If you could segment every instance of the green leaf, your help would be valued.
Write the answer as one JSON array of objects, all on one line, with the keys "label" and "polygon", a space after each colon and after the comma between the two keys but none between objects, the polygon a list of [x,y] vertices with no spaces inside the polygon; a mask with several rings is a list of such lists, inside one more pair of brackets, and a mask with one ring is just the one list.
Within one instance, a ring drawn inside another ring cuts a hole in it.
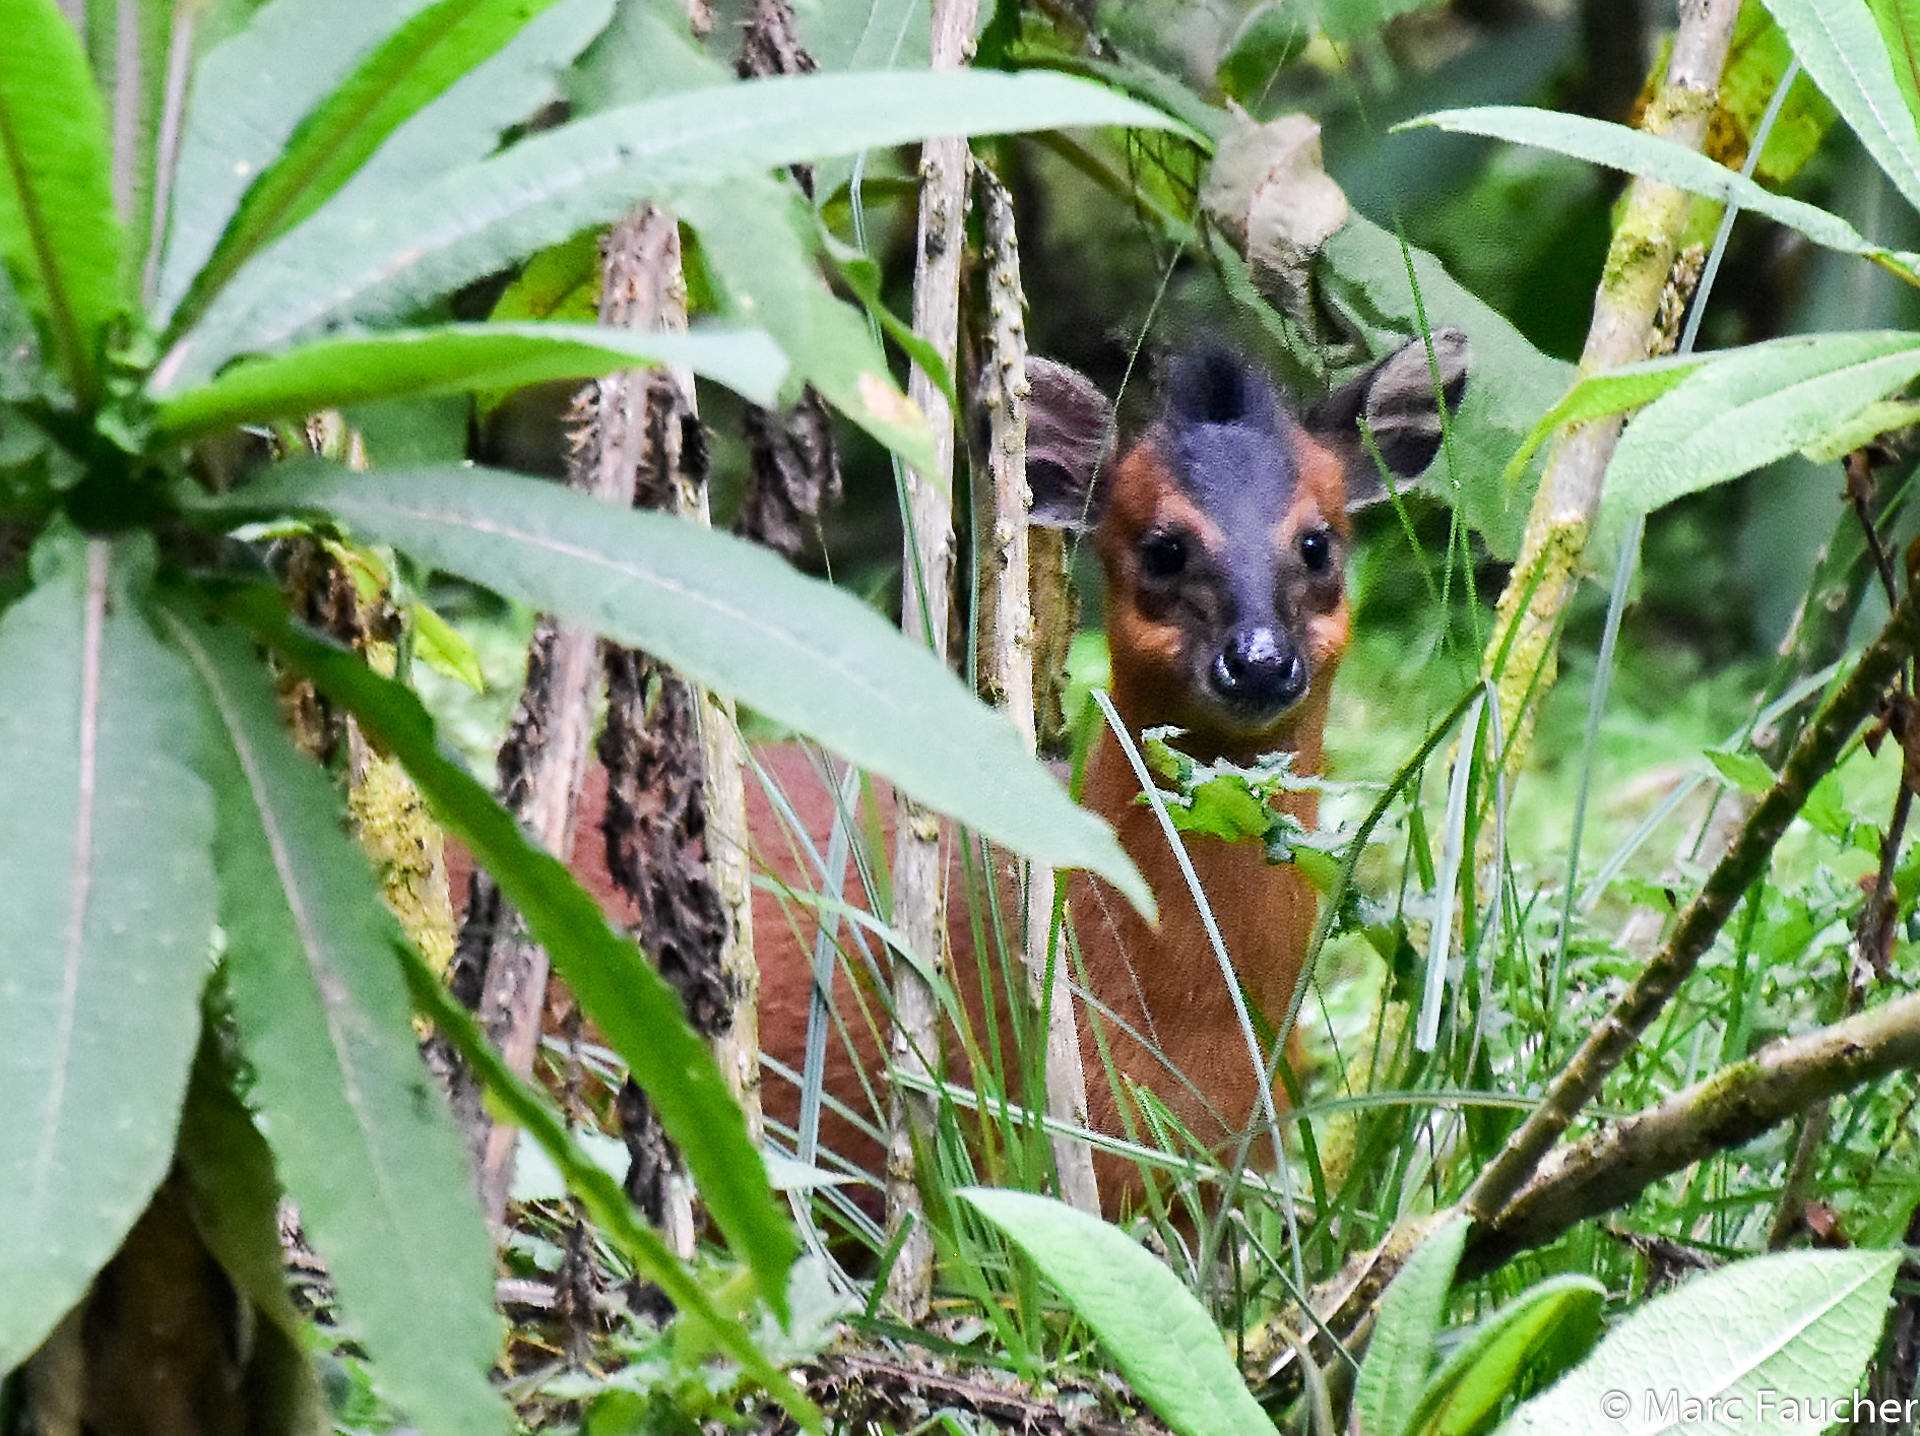
[{"label": "green leaf", "polygon": [[1712,355],[1690,354],[1665,356],[1592,374],[1580,380],[1535,423],[1503,472],[1503,482],[1516,483],[1539,448],[1557,429],[1639,408],[1668,392],[1686,377],[1712,361]]},{"label": "green leaf", "polygon": [[1813,81],[1832,103],[1875,161],[1911,205],[1920,210],[1920,139],[1875,18],[1863,0],[1763,0]]},{"label": "green leaf", "polygon": [[460,324],[322,339],[273,358],[241,362],[204,386],[159,398],[155,417],[162,430],[178,435],[201,433],[243,422],[310,413],[318,409],[379,399],[423,396],[594,377],[617,370],[654,365],[680,365],[727,385],[757,402],[771,403],[787,366],[783,354],[764,333],[750,330],[702,330],[686,334],[631,331],[588,324]]},{"label": "green leaf", "polygon": [[1775,774],[1759,756],[1750,752],[1722,749],[1707,749],[1705,755],[1719,774],[1735,789],[1750,796],[1757,796],[1766,792],[1775,782]]},{"label": "green leaf", "polygon": [[1408,1260],[1381,1300],[1375,1331],[1356,1381],[1352,1406],[1362,1436],[1402,1436],[1412,1419],[1414,1394],[1423,1390],[1433,1362],[1435,1342],[1444,1318],[1446,1301],[1470,1223],[1456,1216],[1429,1234]]},{"label": "green leaf", "polygon": [[169,77],[167,63],[176,6],[168,0],[86,0],[83,33],[93,74],[106,112],[114,116],[112,182],[117,212],[126,236],[119,290],[128,297],[138,293],[147,249],[154,231],[153,208],[160,137]]},{"label": "green leaf", "polygon": [[1606,1287],[1590,1277],[1568,1274],[1540,1281],[1481,1323],[1430,1379],[1405,1429],[1409,1436],[1474,1436],[1491,1426],[1504,1404],[1516,1396],[1524,1381],[1537,1390],[1585,1354],[1599,1334]]},{"label": "green leaf", "polygon": [[1912,117],[1920,124],[1920,0],[1868,0],[1868,6],[1879,29],[1896,83]]},{"label": "green leaf", "polygon": [[407,605],[406,613],[411,626],[414,657],[436,671],[465,684],[475,692],[485,691],[485,678],[476,653],[466,638],[430,607],[418,602]]},{"label": "green leaf", "polygon": [[1870,243],[1842,218],[1809,204],[1770,192],[1742,175],[1683,145],[1627,127],[1581,116],[1522,107],[1482,107],[1432,113],[1395,128],[1429,126],[1460,133],[1477,134],[1543,148],[1660,181],[1686,191],[1759,213],[1799,232],[1821,245],[1841,252],[1883,258],[1911,271],[1917,259]]},{"label": "green leaf", "polygon": [[[392,33],[299,125],[283,151],[251,187],[193,287],[197,296],[215,292],[262,245],[300,223],[344,187],[404,124],[496,56],[555,5],[555,0],[436,0]],[[504,126],[526,117],[552,87],[555,72],[604,25],[612,0],[572,5],[556,46],[549,41],[542,68],[517,55],[511,71],[489,67],[481,89],[467,89],[466,108],[481,107],[461,124],[436,109],[410,136],[408,163],[378,165],[378,184],[356,186],[358,202],[368,206],[489,151]]]},{"label": "green leaf", "polygon": [[801,382],[811,382],[835,408],[923,473],[933,471],[933,437],[925,419],[894,382],[881,351],[861,314],[826,291],[812,257],[812,221],[796,188],[767,176],[755,175],[722,187],[690,187],[676,195],[676,213],[699,234],[701,253],[724,289],[726,314],[740,322],[764,325],[794,362],[795,374],[784,400],[795,398]]},{"label": "green leaf", "polygon": [[283,726],[271,678],[244,635],[200,622],[184,602],[163,609],[163,627],[197,672],[216,731],[201,757],[217,798],[217,846],[228,987],[241,1046],[254,1075],[253,1089],[287,1192],[299,1206],[306,1234],[327,1264],[355,1333],[373,1359],[380,1387],[425,1431],[451,1435],[507,1429],[507,1409],[487,1379],[503,1336],[493,1309],[492,1243],[472,1194],[471,1171],[459,1134],[418,1053],[409,999],[395,955],[407,940],[384,904],[364,856],[342,830],[339,797],[326,775],[294,749]]},{"label": "green leaf", "polygon": [[[1607,1334],[1592,1356],[1545,1393],[1525,1403],[1499,1429],[1503,1436],[1594,1430],[1597,1414],[1614,1430],[1650,1433],[1670,1430],[1739,1432],[1743,1436],[1788,1436],[1846,1420],[1845,1410],[1809,1419],[1807,1402],[1842,1398],[1853,1390],[1880,1338],[1900,1252],[1807,1252],[1761,1256],[1718,1270],[1646,1303]],[[1706,1408],[1711,1401],[1718,1401],[1718,1420]]]},{"label": "green leaf", "polygon": [[84,406],[99,399],[103,335],[126,305],[121,285],[122,237],[113,204],[106,117],[77,35],[53,0],[0,0],[0,177],[0,251],[19,299],[44,329],[56,364]]},{"label": "green leaf", "polygon": [[1440,0],[1325,0],[1320,12],[1321,24],[1328,37],[1338,42],[1349,42],[1377,32],[1392,18],[1435,5]]},{"label": "green leaf", "polygon": [[266,1321],[256,1328],[256,1344],[248,1360],[250,1390],[266,1357],[265,1346],[276,1339],[281,1349],[274,1363],[282,1385],[268,1395],[275,1416],[261,1423],[290,1436],[326,1436],[332,1430],[315,1370],[304,1348],[303,1319],[291,1300],[278,1220],[281,1191],[268,1146],[222,1070],[215,1031],[203,1032],[181,1120],[177,1157],[194,1227],[239,1292]]},{"label": "green leaf", "polygon": [[530,137],[498,156],[455,170],[398,203],[320,215],[269,246],[227,287],[161,364],[162,387],[203,379],[236,354],[275,351],[332,323],[389,319],[588,227],[613,221],[649,197],[669,202],[680,188],[717,183],[815,157],[951,134],[997,133],[1100,124],[1177,128],[1166,115],[1089,82],[1055,74],[957,71],[846,76],[803,75],[714,86],[614,110]]},{"label": "green leaf", "polygon": [[653,1228],[643,1221],[613,1176],[588,1153],[553,1108],[551,1102],[509,1068],[466,1009],[453,1001],[444,984],[410,949],[403,954],[404,971],[419,1008],[463,1055],[506,1118],[523,1129],[552,1163],[602,1235],[619,1247],[644,1277],[659,1287],[681,1315],[705,1328],[715,1344],[739,1361],[744,1371],[809,1431],[822,1431],[825,1425],[813,1404],[767,1356],[739,1324],[723,1314]]},{"label": "green leaf", "polygon": [[370,737],[404,765],[441,822],[463,841],[524,918],[585,1012],[648,1093],[698,1185],[710,1215],[754,1274],[766,1299],[779,1310],[795,1242],[782,1210],[774,1202],[762,1163],[710,1051],[685,1022],[679,997],[629,940],[613,932],[597,902],[578,885],[564,865],[532,844],[481,784],[437,747],[432,720],[406,687],[374,673],[360,660],[292,626],[278,598],[256,591],[230,600],[229,610],[335,701],[352,712]]},{"label": "green leaf", "polygon": [[1017,1246],[1100,1339],[1135,1392],[1180,1436],[1246,1436],[1275,1429],[1250,1393],[1219,1331],[1200,1303],[1167,1267],[1117,1228],[1052,1199],[1014,1191],[973,1187],[955,1193]]},{"label": "green leaf", "polygon": [[201,716],[190,673],[147,627],[139,609],[151,552],[59,531],[42,540],[33,557],[38,586],[0,615],[0,783],[8,816],[0,825],[0,942],[0,1191],[6,1212],[0,1239],[0,1369],[12,1369],[33,1351],[116,1250],[166,1173],[200,1026],[199,1000],[210,966],[214,921],[211,798],[183,758],[200,730]]},{"label": "green leaf", "polygon": [[1885,331],[1801,336],[1729,352],[1686,377],[1676,388],[1640,412],[1626,429],[1609,467],[1591,551],[1607,553],[1633,517],[1653,512],[1673,500],[1749,472],[1823,440],[1826,435],[1850,423],[1865,408],[1920,376],[1920,334]]},{"label": "green leaf", "polygon": [[1800,451],[1810,461],[1823,466],[1839,462],[1855,450],[1891,434],[1920,426],[1920,400],[1882,400],[1869,405],[1852,418],[1827,433],[1814,443],[1802,447]]},{"label": "green leaf", "polygon": [[262,173],[274,167],[301,123],[385,37],[426,6],[431,0],[272,0],[255,13],[246,28],[214,48],[196,67],[174,180],[167,235],[152,305],[156,327],[164,329],[219,243],[248,191]]},{"label": "green leaf", "polygon": [[[1750,149],[1760,138],[1759,127],[1794,58],[1786,35],[1760,5],[1741,5],[1720,86],[1719,107],[1736,128],[1740,142]],[[1795,178],[1813,157],[1837,118],[1837,111],[1802,69],[1794,80],[1789,95],[1774,115],[1753,175],[1765,183],[1780,186]]]},{"label": "green leaf", "polygon": [[666,515],[620,510],[539,480],[480,469],[430,467],[361,476],[313,463],[204,502],[213,511],[266,517],[292,510],[329,513],[361,536],[392,544],[426,562],[645,650],[689,677],[821,742],[1000,844],[1051,864],[1098,871],[1144,910],[1152,898],[1106,825],[1078,806],[1021,745],[1010,722],[974,699],[943,664],[849,594],[800,574],[765,549]]}]

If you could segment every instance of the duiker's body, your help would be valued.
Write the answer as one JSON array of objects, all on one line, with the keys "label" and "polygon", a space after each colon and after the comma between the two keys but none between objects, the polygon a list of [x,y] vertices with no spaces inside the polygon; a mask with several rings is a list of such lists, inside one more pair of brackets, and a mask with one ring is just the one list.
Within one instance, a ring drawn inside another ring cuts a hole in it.
[{"label": "duiker's body", "polygon": [[[1259,371],[1217,351],[1172,362],[1160,417],[1115,458],[1112,407],[1084,377],[1057,365],[1035,362],[1028,468],[1036,521],[1091,531],[1103,565],[1114,704],[1137,744],[1143,729],[1176,724],[1193,756],[1246,762],[1265,752],[1291,750],[1296,774],[1318,772],[1331,683],[1349,636],[1344,574],[1350,508],[1380,495],[1379,472],[1410,479],[1432,460],[1440,441],[1439,403],[1457,401],[1467,368],[1465,339],[1445,330],[1398,352],[1299,417]],[[1260,1117],[1261,1083],[1195,901],[1119,743],[1104,732],[1089,757],[1083,802],[1109,822],[1153,889],[1161,918],[1155,930],[1104,882],[1077,873],[1068,890],[1092,1011],[1079,1014],[1092,1126],[1113,1136],[1147,1129],[1125,1087],[1144,1086],[1200,1141],[1217,1149]],[[1294,866],[1269,864],[1258,847],[1195,836],[1184,840],[1248,1005],[1277,1025],[1289,1008],[1316,913],[1316,896]],[[790,1072],[802,1069],[816,922],[764,890],[754,896],[762,1049]],[[883,1047],[868,1017],[885,1018],[877,1001],[859,1005],[843,964],[834,989],[840,1024],[827,1042],[826,1093],[857,1113],[873,1114],[872,1094],[884,1094]],[[778,882],[806,892],[823,886],[754,784],[749,784],[757,860]],[[821,852],[837,806],[794,748],[762,753]],[[972,1003],[980,989],[970,912],[955,901],[949,929],[954,988]],[[877,1173],[882,1149],[853,1124],[826,1111],[820,1144]],[[575,866],[604,899],[611,891],[599,858],[595,792],[587,793]],[[1115,1213],[1141,1192],[1138,1169],[1119,1157],[1096,1160],[1104,1207]],[[770,1074],[762,1089],[768,1116],[791,1127],[800,1104],[794,1083]],[[1309,828],[1315,823],[1315,795],[1300,791],[1285,804]],[[890,831],[893,806],[882,789],[882,816]],[[849,902],[862,900],[857,878],[843,892]],[[1123,1080],[1107,1081],[1107,1059]]]}]

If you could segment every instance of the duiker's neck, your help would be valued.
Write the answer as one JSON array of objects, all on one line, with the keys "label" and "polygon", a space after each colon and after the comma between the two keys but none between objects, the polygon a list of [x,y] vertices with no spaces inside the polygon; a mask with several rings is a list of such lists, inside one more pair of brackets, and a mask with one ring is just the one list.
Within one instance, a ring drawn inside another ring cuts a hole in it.
[{"label": "duiker's neck", "polygon": [[[1277,1021],[1291,996],[1306,933],[1311,929],[1317,903],[1313,891],[1293,865],[1269,863],[1257,841],[1230,842],[1188,834],[1182,842],[1244,988],[1259,1007]],[[1160,910],[1160,928],[1152,941],[1163,952],[1180,954],[1183,963],[1209,963],[1210,944],[1183,873],[1155,813],[1141,798],[1141,785],[1130,760],[1112,731],[1101,731],[1088,760],[1082,801],[1111,824],[1125,849],[1153,888]],[[1319,772],[1326,694],[1319,686],[1304,699],[1287,731],[1253,742],[1193,741],[1193,735],[1174,741],[1197,758],[1248,763],[1262,753],[1289,747],[1296,755],[1294,772]],[[1194,976],[1175,963],[1138,966],[1133,977],[1149,986],[1168,984],[1167,1001],[1193,991]],[[1114,702],[1137,749],[1142,729],[1157,725],[1138,716],[1143,707],[1117,686]],[[1308,791],[1284,794],[1276,804],[1311,828],[1317,817],[1317,796]]]}]

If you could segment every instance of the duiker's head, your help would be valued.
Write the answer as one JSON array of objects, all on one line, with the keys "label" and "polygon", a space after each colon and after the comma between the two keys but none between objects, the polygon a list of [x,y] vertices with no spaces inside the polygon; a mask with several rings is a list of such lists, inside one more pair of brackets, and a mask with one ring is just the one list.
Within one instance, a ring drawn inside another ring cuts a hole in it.
[{"label": "duiker's head", "polygon": [[1283,745],[1301,714],[1318,709],[1348,640],[1348,613],[1344,584],[1349,510],[1383,497],[1382,473],[1360,437],[1363,424],[1390,479],[1409,480],[1430,464],[1441,442],[1439,404],[1455,405],[1465,385],[1468,345],[1459,330],[1432,333],[1434,367],[1416,339],[1298,417],[1262,371],[1224,350],[1178,356],[1168,365],[1161,413],[1116,459],[1112,406],[1082,374],[1047,361],[1033,361],[1027,468],[1036,522],[1093,531],[1106,575],[1106,612],[1116,697],[1130,721],[1178,724],[1208,746],[1238,748]]}]

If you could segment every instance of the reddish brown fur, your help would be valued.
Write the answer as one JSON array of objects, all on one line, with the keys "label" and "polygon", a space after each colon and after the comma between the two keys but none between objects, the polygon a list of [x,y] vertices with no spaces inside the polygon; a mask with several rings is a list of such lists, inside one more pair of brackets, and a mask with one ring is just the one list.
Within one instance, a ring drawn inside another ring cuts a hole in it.
[{"label": "reddish brown fur", "polygon": [[[1068,888],[1088,989],[1110,1016],[1079,1013],[1092,1125],[1114,1135],[1148,1131],[1131,1100],[1114,1090],[1092,1028],[1096,1019],[1121,1082],[1150,1088],[1186,1128],[1217,1150],[1261,1118],[1260,1081],[1196,904],[1119,743],[1103,732],[1089,758],[1083,801],[1112,825],[1159,901],[1160,925],[1154,930],[1103,881],[1076,873]],[[1113,702],[1136,742],[1143,729],[1171,723],[1189,730],[1181,745],[1197,757],[1249,761],[1268,750],[1291,749],[1299,774],[1318,772],[1331,683],[1348,640],[1348,604],[1337,571],[1313,580],[1292,569],[1280,607],[1311,668],[1308,691],[1266,729],[1244,732],[1195,686],[1193,651],[1210,619],[1178,610],[1151,616],[1138,603],[1139,542],[1151,529],[1177,527],[1208,548],[1259,541],[1291,555],[1304,531],[1324,525],[1345,549],[1347,462],[1363,462],[1356,445],[1336,435],[1330,448],[1289,420],[1280,426],[1296,475],[1281,519],[1264,535],[1225,534],[1146,443],[1100,475],[1105,501],[1096,539],[1105,570]],[[1317,909],[1316,895],[1295,867],[1269,864],[1258,847],[1193,836],[1185,844],[1249,1005],[1277,1025],[1291,1002]],[[753,913],[761,975],[760,1028],[765,1052],[796,1072],[802,1069],[816,925],[812,909],[757,889]],[[872,993],[862,1002],[844,959],[837,967],[835,1004],[854,1049],[836,1031],[827,1044],[828,1093],[864,1116],[874,1113],[868,1090],[884,1096],[882,1047],[866,1017],[883,1020],[884,1004]],[[825,851],[836,805],[798,749],[784,746],[760,753],[820,851]],[[779,884],[807,893],[821,887],[755,782],[748,783],[756,863]],[[583,797],[575,869],[604,902],[611,896],[596,830],[604,800],[604,776],[595,772]],[[956,899],[948,930],[954,985],[976,1008],[979,986],[968,906]],[[824,1112],[820,1144],[874,1173],[880,1170],[881,1148],[846,1119]],[[1111,1214],[1139,1199],[1139,1169],[1117,1156],[1096,1158],[1103,1202]],[[795,1086],[770,1075],[762,1088],[768,1116],[790,1128],[798,1118]],[[1071,458],[1087,424],[1083,408],[1078,423],[1051,429],[1052,455]],[[1298,792],[1284,806],[1311,829],[1316,819],[1316,796]],[[884,852],[891,849],[892,795],[876,784]],[[842,894],[865,907],[860,881],[850,871]],[[613,901],[615,918],[633,916]]]}]

